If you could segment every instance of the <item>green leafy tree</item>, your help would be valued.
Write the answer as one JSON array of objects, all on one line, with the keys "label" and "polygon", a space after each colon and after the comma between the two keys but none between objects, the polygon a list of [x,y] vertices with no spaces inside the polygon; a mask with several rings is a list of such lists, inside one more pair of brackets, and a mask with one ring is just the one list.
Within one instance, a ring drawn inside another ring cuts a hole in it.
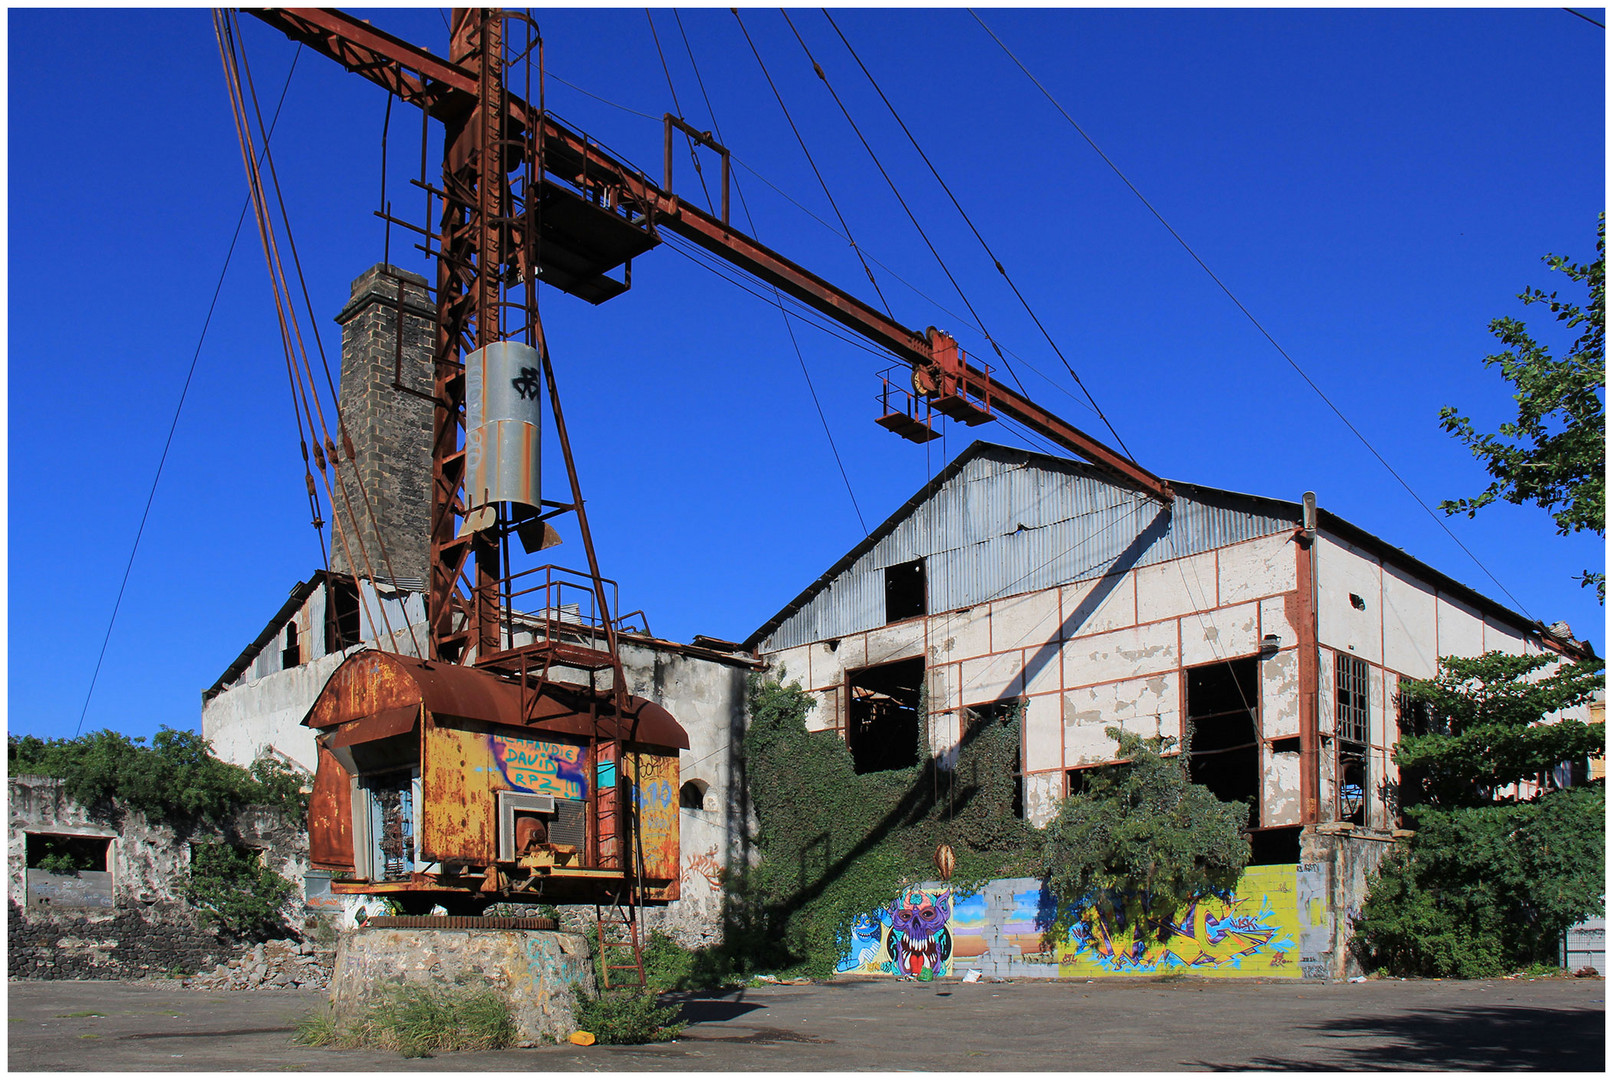
[{"label": "green leafy tree", "polygon": [[1423,711],[1428,731],[1402,736],[1396,747],[1395,762],[1412,777],[1412,801],[1437,807],[1478,806],[1492,802],[1498,789],[1550,772],[1565,761],[1578,761],[1603,750],[1606,726],[1569,718],[1543,724],[1542,719],[1589,700],[1602,683],[1603,662],[1597,658],[1562,665],[1541,678],[1535,675],[1558,662],[1552,655],[1526,656],[1492,652],[1476,658],[1444,657],[1434,680],[1403,682],[1403,695]]},{"label": "green leafy tree", "polygon": [[275,932],[280,927],[282,907],[297,890],[294,883],[264,865],[258,852],[231,844],[210,842],[192,844],[190,874],[186,889],[186,897],[192,905],[209,915],[222,929],[239,936],[260,937]]},{"label": "green leafy tree", "polygon": [[1243,830],[1249,813],[1245,805],[1220,801],[1209,789],[1190,781],[1184,756],[1165,756],[1176,741],[1167,737],[1146,739],[1111,726],[1105,733],[1118,741],[1121,764],[1097,772],[1083,792],[1065,799],[1045,835],[1044,856],[1046,882],[1052,894],[1069,901],[1090,897],[1092,905],[1061,906],[1056,931],[1099,914],[1108,925],[1129,927],[1137,940],[1156,938],[1175,913],[1193,898],[1231,891],[1249,860],[1251,848]]},{"label": "green leafy tree", "polygon": [[72,739],[42,740],[34,736],[11,736],[8,740],[8,763],[11,774],[32,774],[60,778],[68,795],[83,806],[108,811],[119,807],[137,810],[151,818],[173,821],[218,820],[247,805],[273,806],[298,816],[306,809],[301,776],[269,756],[258,759],[249,770],[213,757],[207,741],[199,733],[162,727],[147,747],[144,739],[104,730]]},{"label": "green leafy tree", "polygon": [[1548,791],[1525,801],[1497,796],[1505,789],[1605,748],[1605,725],[1551,715],[1587,700],[1600,684],[1601,660],[1589,659],[1540,674],[1556,659],[1491,653],[1477,658],[1443,657],[1436,678],[1405,685],[1420,731],[1403,737],[1396,751],[1406,801],[1414,804],[1416,835],[1385,858],[1354,927],[1353,947],[1365,965],[1401,975],[1482,978],[1556,959],[1557,941],[1565,929],[1597,908],[1603,888],[1605,857],[1605,799],[1602,785]]},{"label": "green leafy tree", "polygon": [[[1494,479],[1476,498],[1442,502],[1446,514],[1466,513],[1470,516],[1499,499],[1515,504],[1533,503],[1552,513],[1560,535],[1588,529],[1605,536],[1605,388],[1604,321],[1605,215],[1598,216],[1597,259],[1580,265],[1559,254],[1545,257],[1548,265],[1588,291],[1584,305],[1559,299],[1558,293],[1529,288],[1518,295],[1525,305],[1546,304],[1557,322],[1580,333],[1565,356],[1557,358],[1533,337],[1520,319],[1506,317],[1493,320],[1489,327],[1505,349],[1484,359],[1485,366],[1500,367],[1503,377],[1516,388],[1517,420],[1503,423],[1497,433],[1481,433],[1451,405],[1440,410],[1441,425],[1469,448]],[[1586,570],[1583,584],[1594,586],[1605,603],[1605,574]]]}]

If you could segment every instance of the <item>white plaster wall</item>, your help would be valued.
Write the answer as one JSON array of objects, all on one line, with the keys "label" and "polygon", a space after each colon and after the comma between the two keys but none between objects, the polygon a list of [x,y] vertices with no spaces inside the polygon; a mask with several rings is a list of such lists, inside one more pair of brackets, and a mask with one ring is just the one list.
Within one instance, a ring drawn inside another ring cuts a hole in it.
[{"label": "white plaster wall", "polygon": [[317,752],[313,731],[300,723],[346,654],[333,652],[295,668],[281,671],[226,689],[202,706],[202,733],[210,742],[215,756],[237,765],[248,766],[270,747],[290,758],[311,774],[317,768]]},{"label": "white plaster wall", "polygon": [[1484,652],[1484,620],[1476,611],[1442,595],[1437,600],[1438,636],[1438,656],[1478,656]]},{"label": "white plaster wall", "polygon": [[1118,726],[1146,737],[1160,735],[1181,738],[1180,704],[1181,696],[1179,674],[1172,671],[1150,677],[1112,682],[1066,691],[1063,696],[1062,717],[1064,728],[1065,767],[1113,761],[1118,745],[1103,732],[1107,726]]},{"label": "white plaster wall", "polygon": [[991,634],[991,647],[994,652],[1035,648],[1049,641],[1058,641],[1060,634],[1059,594],[1058,589],[1048,589],[992,602],[990,606]]},{"label": "white plaster wall", "polygon": [[1386,565],[1383,569],[1383,602],[1384,666],[1415,678],[1430,678],[1435,674],[1437,663],[1437,602],[1433,588],[1416,581],[1403,571]]},{"label": "white plaster wall", "polygon": [[923,655],[926,620],[916,619],[870,631],[866,634],[867,648],[866,665],[871,666]]},{"label": "white plaster wall", "polygon": [[1278,533],[1218,549],[1219,605],[1230,605],[1290,591],[1297,587],[1297,566],[1298,550],[1291,533]]},{"label": "white plaster wall", "polygon": [[1136,584],[1136,607],[1138,622],[1146,622],[1170,618],[1218,606],[1218,574],[1216,562],[1217,553],[1212,551],[1137,569],[1134,573]]},{"label": "white plaster wall", "polygon": [[932,654],[939,660],[956,660],[980,656],[991,652],[989,608],[983,605],[965,610],[931,617],[929,632]]},{"label": "white plaster wall", "polygon": [[1061,769],[1063,765],[1063,725],[1061,713],[1061,695],[1050,694],[1028,698],[1022,726],[1022,735],[1024,742],[1024,771],[1031,772]]},{"label": "white plaster wall", "polygon": [[1262,636],[1276,634],[1279,640],[1279,648],[1286,648],[1294,646],[1298,639],[1298,629],[1289,621],[1287,600],[1285,596],[1276,596],[1264,599],[1259,603],[1260,623],[1260,632]]},{"label": "white plaster wall", "polygon": [[1296,737],[1300,732],[1300,717],[1299,652],[1292,648],[1279,651],[1276,655],[1260,663],[1260,712],[1264,738]]},{"label": "white plaster wall", "polygon": [[1262,777],[1261,824],[1267,827],[1300,823],[1301,817],[1300,795],[1301,755],[1297,752],[1268,752],[1263,753],[1265,766]]},{"label": "white plaster wall", "polygon": [[1136,574],[1129,573],[1061,586],[1063,618],[1066,622],[1065,635],[1071,637],[1093,634],[1135,625],[1137,621],[1136,606]]},{"label": "white plaster wall", "polygon": [[[1318,635],[1322,646],[1351,651],[1372,664],[1383,664],[1382,574],[1378,560],[1324,534],[1318,536],[1316,543],[1317,573]],[[1365,608],[1355,609],[1350,598],[1352,594],[1362,599]]]},{"label": "white plaster wall", "polygon": [[1172,620],[1080,638],[1068,642],[1062,650],[1066,686],[1120,681],[1151,673],[1168,671],[1180,666],[1177,620]]},{"label": "white plaster wall", "polygon": [[1064,795],[1064,776],[1062,772],[1030,773],[1024,777],[1024,802],[1026,819],[1034,826],[1043,827],[1056,816],[1059,803]]},{"label": "white plaster wall", "polygon": [[1261,632],[1260,606],[1253,602],[1187,616],[1180,620],[1182,666],[1196,666],[1259,652]]},{"label": "white plaster wall", "polygon": [[[969,704],[981,704],[1018,696],[1023,692],[1023,654],[1017,651],[963,661],[960,667],[962,700]],[[1057,663],[1054,667],[1056,679]]]}]

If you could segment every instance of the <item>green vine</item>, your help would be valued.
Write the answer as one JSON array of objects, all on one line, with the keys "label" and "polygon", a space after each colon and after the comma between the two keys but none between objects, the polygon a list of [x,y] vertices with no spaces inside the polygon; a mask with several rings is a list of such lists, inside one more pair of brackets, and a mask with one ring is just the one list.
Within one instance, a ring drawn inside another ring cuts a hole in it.
[{"label": "green vine", "polygon": [[754,678],[750,688],[750,725],[744,741],[744,767],[759,825],[755,840],[760,860],[730,880],[730,917],[725,940],[732,956],[756,970],[785,970],[822,978],[832,974],[847,945],[846,929],[855,917],[889,903],[902,886],[937,877],[932,860],[938,844],[950,844],[956,856],[953,886],[966,890],[993,878],[1038,872],[1039,833],[1014,814],[1016,760],[1020,743],[1020,708],[967,725],[953,769],[931,758],[923,722],[920,726],[918,766],[858,776],[845,741],[835,731],[809,732],[804,723],[813,701],[796,683],[787,686]]}]

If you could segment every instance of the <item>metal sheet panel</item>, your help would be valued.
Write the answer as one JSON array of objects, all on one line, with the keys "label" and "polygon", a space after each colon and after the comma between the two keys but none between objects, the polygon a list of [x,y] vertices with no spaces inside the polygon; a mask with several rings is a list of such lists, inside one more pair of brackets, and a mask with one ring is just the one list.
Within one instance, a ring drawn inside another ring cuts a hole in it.
[{"label": "metal sheet panel", "polygon": [[770,652],[884,626],[884,568],[921,558],[925,560],[930,613],[938,613],[1178,558],[1293,528],[1295,523],[1284,518],[1177,497],[1167,517],[1154,500],[1093,477],[1080,466],[994,447],[979,453],[762,642],[761,651]]},{"label": "metal sheet panel", "polygon": [[536,350],[520,342],[500,341],[466,355],[466,412],[465,505],[474,508],[500,502],[513,502],[536,508],[540,503],[540,428],[542,407],[540,365]]},{"label": "metal sheet panel", "polygon": [[420,815],[421,854],[429,861],[450,861],[480,865],[490,864],[497,858],[493,778],[497,769],[488,725],[466,723],[440,724],[429,715],[425,728],[421,769],[422,805]]},{"label": "metal sheet panel", "polygon": [[351,872],[355,869],[352,826],[351,791],[349,775],[329,749],[321,746],[318,751],[318,761],[308,809],[310,860],[314,866],[326,870]]}]

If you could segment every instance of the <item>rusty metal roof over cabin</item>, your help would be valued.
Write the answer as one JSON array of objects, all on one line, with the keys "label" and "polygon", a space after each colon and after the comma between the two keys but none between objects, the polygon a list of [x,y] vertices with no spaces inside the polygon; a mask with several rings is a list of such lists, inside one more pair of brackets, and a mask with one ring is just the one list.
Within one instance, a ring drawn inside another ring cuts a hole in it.
[{"label": "rusty metal roof over cabin", "polygon": [[[350,655],[333,673],[301,724],[316,729],[340,728],[333,741],[337,745],[368,741],[411,730],[422,706],[433,714],[518,728],[588,737],[595,733],[595,722],[589,713],[589,696],[583,688],[550,683],[536,703],[534,719],[523,722],[520,685],[478,668],[369,650]],[[688,749],[687,733],[666,709],[646,699],[630,696],[620,736],[634,743]],[[599,733],[606,738],[614,735],[616,721],[610,700],[599,700]]]}]

